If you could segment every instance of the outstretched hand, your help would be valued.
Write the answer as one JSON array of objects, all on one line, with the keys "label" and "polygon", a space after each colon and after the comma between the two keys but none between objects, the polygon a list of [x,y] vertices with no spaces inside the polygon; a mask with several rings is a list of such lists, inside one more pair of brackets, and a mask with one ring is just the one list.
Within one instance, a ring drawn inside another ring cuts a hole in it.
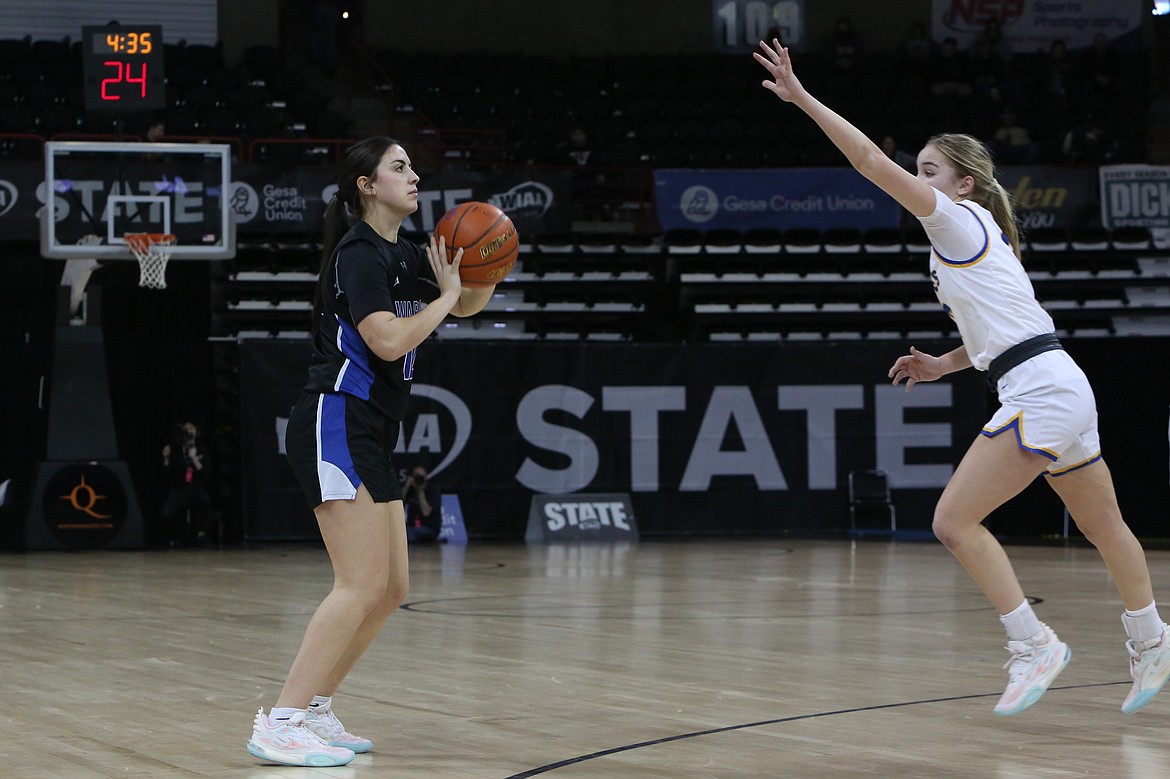
[{"label": "outstretched hand", "polygon": [[781,46],[778,40],[774,38],[771,46],[764,41],[760,41],[760,47],[764,53],[756,52],[752,56],[769,72],[773,80],[763,80],[762,86],[775,94],[786,102],[792,102],[805,92],[804,88],[794,74],[788,49]]},{"label": "outstretched hand", "polygon": [[889,371],[888,376],[895,386],[906,379],[906,391],[910,391],[915,383],[933,381],[944,375],[940,358],[918,351],[915,347],[911,346],[909,355],[899,357]]}]

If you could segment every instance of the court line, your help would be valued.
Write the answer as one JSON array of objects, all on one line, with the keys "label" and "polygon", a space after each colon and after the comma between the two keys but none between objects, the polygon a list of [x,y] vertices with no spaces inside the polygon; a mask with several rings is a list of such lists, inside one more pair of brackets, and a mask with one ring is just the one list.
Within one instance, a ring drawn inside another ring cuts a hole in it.
[{"label": "court line", "polygon": [[[633,607],[599,603],[562,604],[552,603],[526,608],[518,605],[513,613],[498,610],[482,611],[469,608],[436,608],[441,604],[458,602],[465,603],[478,600],[513,599],[521,596],[509,595],[484,595],[419,600],[401,604],[400,610],[421,614],[448,616],[488,617],[506,619],[530,618],[575,620],[582,618],[573,611],[604,610],[621,611],[618,613],[589,615],[589,619],[612,620],[640,618],[636,611],[654,608],[661,608],[663,604],[645,604]],[[952,607],[898,611],[859,611],[810,616],[806,614],[778,615],[737,614],[723,613],[698,616],[693,614],[655,615],[654,619],[661,621],[689,620],[694,621],[721,620],[761,620],[766,621],[805,620],[825,618],[838,619],[979,612],[992,611],[994,607],[989,605],[958,608]],[[738,599],[721,602],[692,602],[680,601],[667,604],[670,608],[682,610],[689,608],[709,608],[730,605],[743,605],[746,601]],[[763,599],[755,603],[776,604],[775,600]],[[555,612],[540,612],[542,608],[556,608]],[[807,605],[807,600],[789,602]]]},{"label": "court line", "polygon": [[[848,714],[906,707],[919,705],[1001,697],[1003,692],[994,692],[875,705],[771,719],[680,734],[620,746],[570,758],[510,775],[504,779],[524,779],[599,758],[647,747],[704,736],[760,727]],[[1049,691],[1083,689],[1129,684],[1133,681],[1122,681],[1051,687]]]}]

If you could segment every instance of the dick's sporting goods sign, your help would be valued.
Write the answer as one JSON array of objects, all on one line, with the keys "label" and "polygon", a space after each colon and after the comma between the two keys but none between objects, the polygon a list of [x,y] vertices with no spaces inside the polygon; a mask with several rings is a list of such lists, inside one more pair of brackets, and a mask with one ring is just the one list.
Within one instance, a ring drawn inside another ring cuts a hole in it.
[{"label": "dick's sporting goods sign", "polygon": [[1170,228],[1170,166],[1134,165],[1113,165],[1099,168],[1103,226],[1110,229],[1128,227]]},{"label": "dick's sporting goods sign", "polygon": [[534,495],[532,502],[524,541],[531,543],[597,541],[636,541],[638,536],[633,507],[628,494],[583,494],[579,495]]}]

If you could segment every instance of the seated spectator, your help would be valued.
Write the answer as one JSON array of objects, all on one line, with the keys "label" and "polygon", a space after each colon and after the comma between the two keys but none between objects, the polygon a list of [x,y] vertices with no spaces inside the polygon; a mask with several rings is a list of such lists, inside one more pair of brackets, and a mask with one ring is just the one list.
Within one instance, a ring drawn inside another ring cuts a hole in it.
[{"label": "seated spectator", "polygon": [[895,162],[900,166],[912,173],[917,173],[917,161],[916,156],[900,148],[895,138],[892,135],[888,134],[881,139],[880,147],[887,157]]},{"label": "seated spectator", "polygon": [[911,26],[907,37],[903,43],[901,52],[904,65],[912,67],[916,65],[927,67],[934,52],[933,41],[928,37],[924,25],[920,22],[914,22]]},{"label": "seated spectator", "polygon": [[1000,115],[1000,122],[991,145],[997,162],[1009,164],[1025,164],[1037,161],[1038,155],[1038,146],[1032,139],[1029,130],[1019,123],[1017,116],[1011,109],[1005,109]]},{"label": "seated spectator", "polygon": [[991,55],[1006,64],[1012,60],[1014,52],[1009,41],[1003,35],[1001,22],[993,16],[985,22],[983,31],[977,39],[975,43],[981,43],[987,47]]},{"label": "seated spectator", "polygon": [[1061,146],[1061,150],[1064,161],[1075,163],[1085,163],[1098,164],[1110,162],[1114,155],[1114,141],[1094,114],[1087,112],[1079,122],[1064,135]]},{"label": "seated spectator", "polygon": [[1092,45],[1078,59],[1078,78],[1081,85],[1088,90],[1111,97],[1117,78],[1117,60],[1110,47],[1110,41],[1104,33],[1098,32],[1094,35]]},{"label": "seated spectator", "polygon": [[605,197],[607,180],[605,173],[597,168],[600,162],[600,155],[594,148],[585,130],[580,127],[573,127],[567,141],[559,146],[557,164],[571,167],[573,171],[573,194],[575,202],[579,205],[583,216],[596,216],[603,210],[602,205]]},{"label": "seated spectator", "polygon": [[1066,45],[1063,39],[1057,38],[1051,42],[1048,55],[1037,68],[1037,85],[1041,93],[1052,95],[1066,96],[1071,95],[1075,92],[1076,75],[1074,69],[1074,65],[1067,53]]},{"label": "seated spectator", "polygon": [[842,16],[838,20],[829,44],[829,57],[835,69],[839,71],[849,71],[859,62],[864,48],[861,38],[853,27],[848,17]]},{"label": "seated spectator", "polygon": [[1007,74],[1007,68],[1002,60],[995,55],[987,41],[981,38],[974,43],[970,56],[970,68],[973,93],[981,95],[985,95],[998,102],[1002,99],[1001,85]]},{"label": "seated spectator", "polygon": [[967,54],[960,50],[956,39],[952,35],[944,39],[941,49],[930,66],[933,74],[931,86],[931,94],[940,95],[968,96],[972,93],[971,76]]}]

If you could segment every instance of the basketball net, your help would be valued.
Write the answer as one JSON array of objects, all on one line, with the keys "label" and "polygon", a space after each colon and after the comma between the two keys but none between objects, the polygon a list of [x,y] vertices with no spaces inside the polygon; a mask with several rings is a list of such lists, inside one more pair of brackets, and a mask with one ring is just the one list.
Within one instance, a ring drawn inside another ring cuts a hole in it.
[{"label": "basketball net", "polygon": [[123,238],[138,260],[140,270],[139,286],[154,289],[166,289],[165,273],[167,264],[177,240],[176,235],[160,233],[126,233]]}]

